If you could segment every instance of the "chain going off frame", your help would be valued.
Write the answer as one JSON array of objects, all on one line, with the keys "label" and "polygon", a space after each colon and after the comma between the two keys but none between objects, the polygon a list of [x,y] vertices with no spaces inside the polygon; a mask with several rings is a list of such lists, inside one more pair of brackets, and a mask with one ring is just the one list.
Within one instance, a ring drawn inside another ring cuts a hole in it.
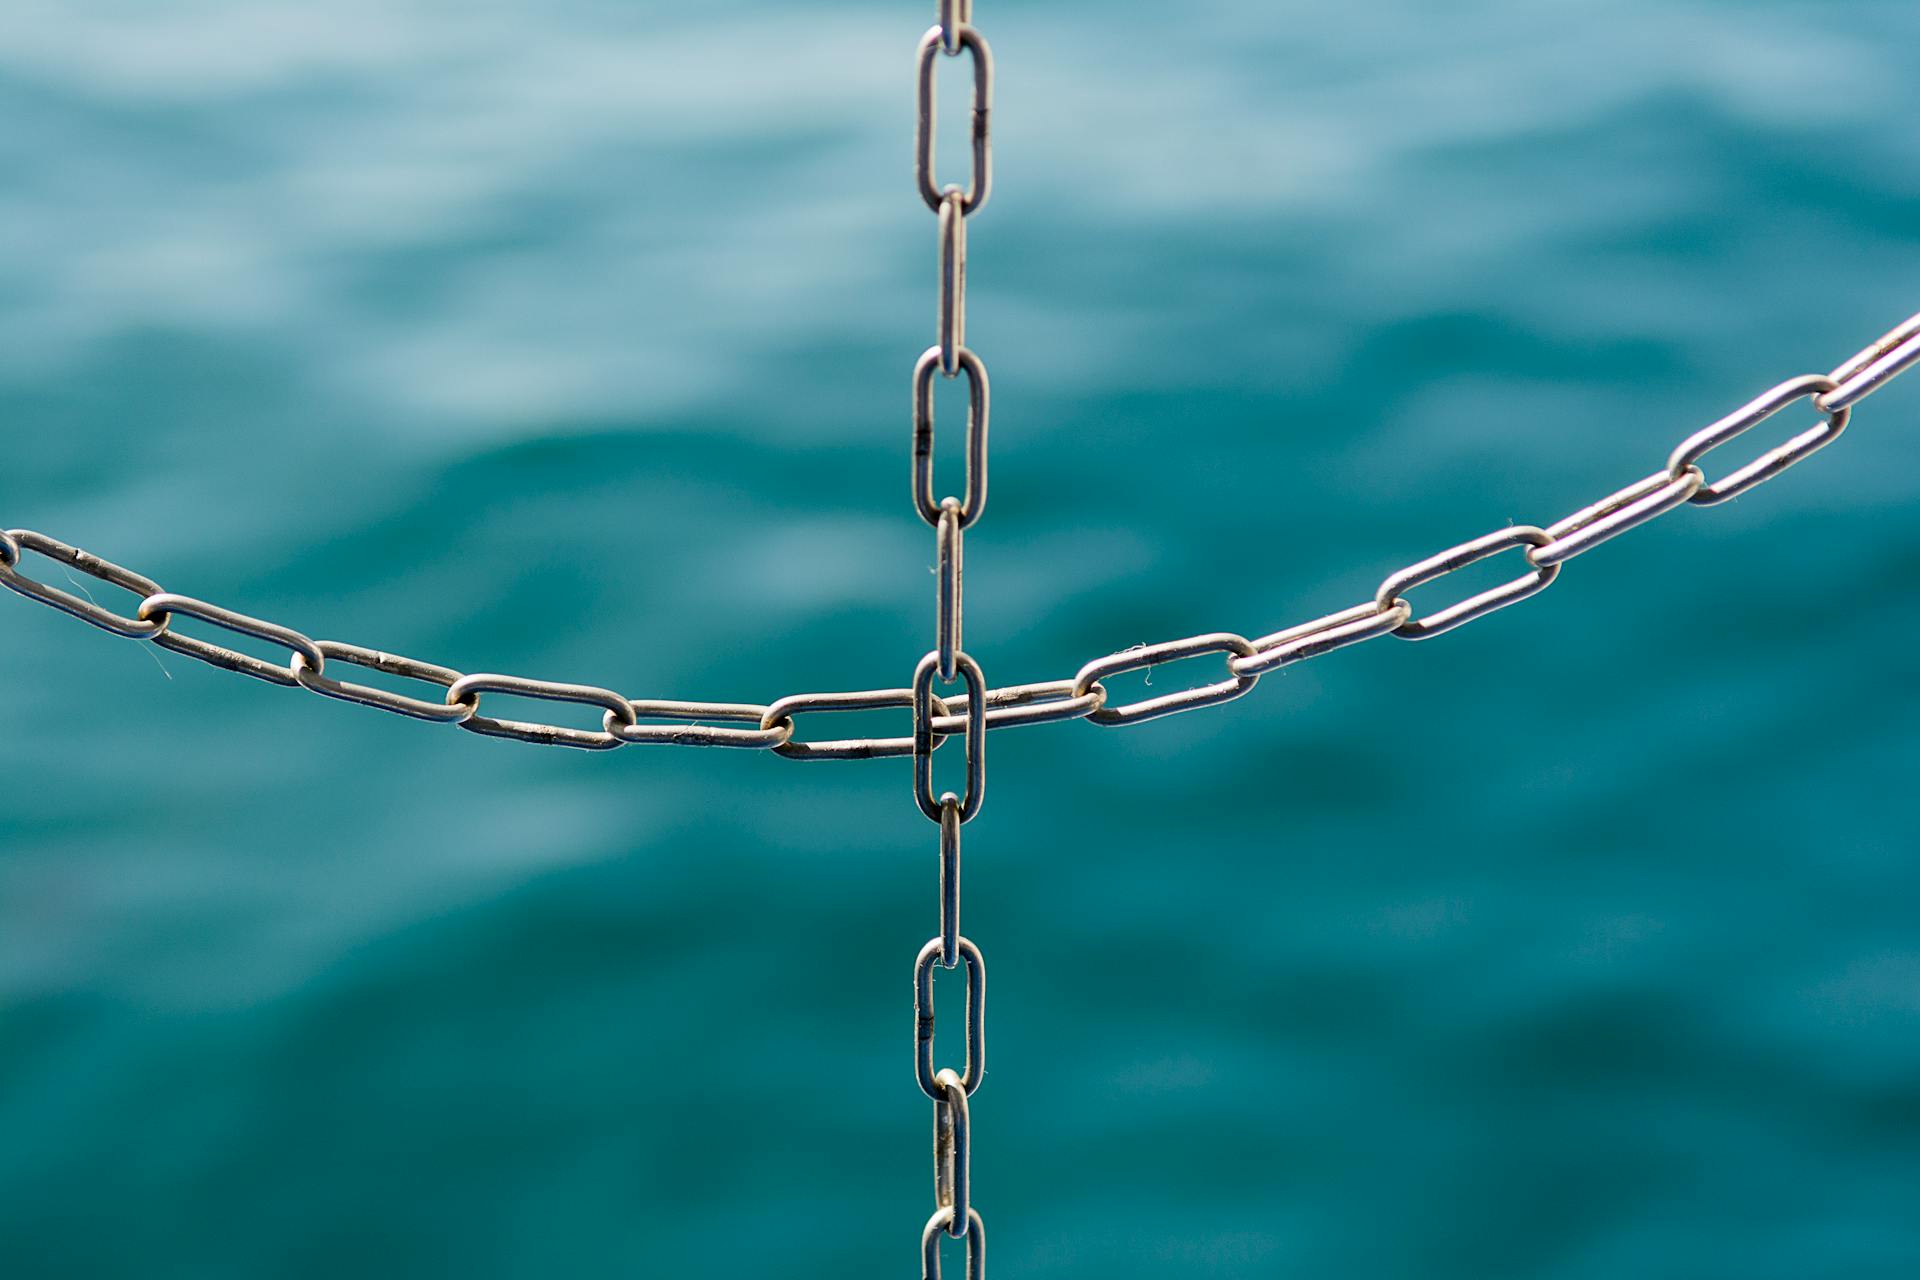
[{"label": "chain going off frame", "polygon": [[[1913,315],[1827,374],[1788,379],[1680,442],[1660,469],[1546,526],[1512,526],[1457,545],[1388,576],[1370,601],[1255,638],[1222,631],[1127,649],[1088,662],[1070,677],[942,696],[927,691],[933,747],[979,723],[989,730],[1078,718],[1113,727],[1230,701],[1249,692],[1262,674],[1378,636],[1429,639],[1545,589],[1569,560],[1679,507],[1716,505],[1770,480],[1840,436],[1855,406],[1920,360],[1920,314]],[[598,750],[645,744],[757,749],[804,761],[913,755],[914,736],[808,741],[797,736],[801,714],[863,708],[913,708],[913,687],[788,695],[770,703],[702,702],[625,695],[597,686],[461,671],[359,645],[322,639],[189,596],[172,594],[146,576],[31,529],[0,531],[0,586],[121,637],[150,642],[238,674],[420,720],[524,742]],[[985,369],[961,341],[964,285],[964,219],[941,217],[941,343],[916,366],[914,491],[921,514],[935,525],[940,577],[939,671],[957,671],[960,627],[961,530],[985,508],[987,391]],[[953,366],[970,379],[966,495],[953,511],[932,499],[930,393],[950,340]],[[1104,677],[1207,653],[1221,653],[1226,670],[1220,680],[1122,706],[1109,706]],[[1505,585],[1418,617],[1403,593],[1509,548],[1520,550],[1527,571]],[[1702,464],[1711,452],[1803,399],[1821,416],[1811,427],[1711,482]],[[601,710],[599,730],[496,719],[479,714],[486,693],[514,694]],[[24,561],[30,552],[139,597],[132,613],[118,612],[31,575]],[[175,631],[182,617],[288,649],[286,664],[266,661]],[[340,678],[341,665],[376,671],[431,686],[438,696],[416,697]],[[985,96],[979,98],[973,209],[985,198]],[[977,32],[964,47],[986,49]],[[940,193],[935,212],[950,207]]]},{"label": "chain going off frame", "polygon": [[[965,1241],[967,1280],[983,1280],[985,1261],[985,1226],[972,1201],[970,1099],[984,1076],[985,965],[978,946],[960,933],[961,830],[980,810],[984,795],[988,689],[979,663],[962,647],[964,535],[986,510],[990,387],[984,362],[965,344],[968,222],[985,204],[991,187],[991,102],[994,75],[990,47],[972,23],[972,0],[939,0],[938,19],[918,44],[917,184],[937,220],[938,302],[935,343],[920,356],[912,373],[912,497],[917,512],[934,529],[936,564],[935,646],[917,663],[910,686],[915,797],[919,808],[939,829],[939,931],[917,955],[914,967],[915,1069],[918,1086],[933,1101],[935,1210],[921,1231],[922,1280],[940,1280],[942,1235]],[[970,56],[972,75],[972,171],[968,185],[939,185],[935,179],[937,78],[942,61]],[[936,374],[946,380],[965,376],[968,386],[963,497],[934,498],[934,391]],[[935,1069],[934,968],[952,970],[965,963],[965,1070]],[[935,699],[936,682],[965,684],[965,709],[959,718],[965,758],[964,793],[933,791],[933,753],[952,728],[954,700]]]}]

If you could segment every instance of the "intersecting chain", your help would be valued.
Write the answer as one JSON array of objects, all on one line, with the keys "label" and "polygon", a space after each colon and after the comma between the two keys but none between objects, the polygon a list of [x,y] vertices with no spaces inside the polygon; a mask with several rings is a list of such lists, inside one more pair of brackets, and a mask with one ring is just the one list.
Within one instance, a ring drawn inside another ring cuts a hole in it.
[{"label": "intersecting chain", "polygon": [[[971,24],[972,0],[939,0],[937,23],[921,38],[917,53],[918,80],[917,179],[920,192],[937,217],[938,303],[936,341],[918,360],[912,374],[912,495],[915,507],[934,532],[936,564],[935,647],[918,662],[911,684],[915,801],[939,831],[939,931],[919,952],[914,965],[915,1071],[919,1086],[933,1102],[935,1210],[921,1230],[922,1280],[939,1280],[942,1235],[964,1240],[968,1280],[984,1277],[985,1239],[981,1214],[972,1205],[970,1099],[984,1073],[985,962],[977,946],[960,933],[961,828],[978,813],[983,799],[986,714],[990,696],[980,666],[963,648],[963,548],[966,531],[984,512],[987,500],[990,388],[984,363],[965,343],[968,220],[985,205],[990,189],[993,68],[989,44]],[[943,60],[971,55],[973,167],[969,184],[939,186],[935,179],[937,76]],[[934,498],[934,394],[936,374],[949,381],[964,374],[969,388],[964,453],[964,497]],[[934,1068],[934,967],[952,969],[966,967],[966,1055],[964,1072]],[[933,792],[933,752],[949,731],[935,725],[952,717],[951,703],[934,698],[934,682],[949,683],[964,681],[964,794]]]},{"label": "intersecting chain", "polygon": [[[1543,590],[1566,562],[1626,531],[1684,505],[1712,505],[1737,496],[1773,478],[1838,437],[1859,402],[1920,361],[1920,317],[1917,313],[1826,375],[1807,375],[1782,383],[1682,441],[1661,468],[1550,525],[1509,527],[1463,543],[1387,577],[1371,601],[1254,639],[1223,631],[1123,650],[1084,665],[1074,677],[981,691],[976,682],[952,699],[927,694],[934,748],[956,733],[980,743],[978,730],[1084,718],[1106,726],[1130,724],[1238,698],[1265,673],[1378,636],[1427,639]],[[806,742],[797,738],[796,719],[805,712],[914,707],[913,688],[789,695],[769,704],[630,699],[606,688],[487,674],[475,675],[353,644],[312,640],[296,630],[164,590],[152,579],[36,531],[0,531],[0,585],[119,636],[147,641],[239,674],[430,722],[457,724],[476,733],[550,745],[603,750],[635,743],[767,749],[794,759],[870,758],[913,754],[913,736]],[[971,380],[967,492],[955,514],[931,500],[931,415],[921,433],[920,399],[939,363],[938,348],[916,370],[915,494],[923,514],[935,524],[941,573],[942,641],[959,661],[960,531],[985,505],[987,387],[983,367],[955,339],[955,363]],[[1520,548],[1528,571],[1511,582],[1417,618],[1404,593],[1474,561]],[[1225,655],[1222,680],[1120,706],[1109,706],[1104,677],[1206,653]],[[1811,427],[1711,482],[1702,463],[1711,452],[1804,398],[1820,418]],[[486,693],[514,694],[601,710],[598,730],[488,718],[479,713]],[[22,561],[28,551],[140,598],[132,613],[120,613],[29,574]],[[287,649],[285,664],[253,657],[179,632],[183,618]],[[343,664],[433,686],[434,697],[416,697],[339,678]],[[986,97],[979,98],[972,208],[986,193]],[[951,29],[976,58],[976,83],[991,84],[984,42],[962,19]],[[946,250],[952,228],[942,220],[942,279],[959,260]],[[944,52],[949,27],[941,26],[933,48]],[[922,141],[923,179],[930,170],[929,143]],[[952,322],[943,293],[942,337]]]}]

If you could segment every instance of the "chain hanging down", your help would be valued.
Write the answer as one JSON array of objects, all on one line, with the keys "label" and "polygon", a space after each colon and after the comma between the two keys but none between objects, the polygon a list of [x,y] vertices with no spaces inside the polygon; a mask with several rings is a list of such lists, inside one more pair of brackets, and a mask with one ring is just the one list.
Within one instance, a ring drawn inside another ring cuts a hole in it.
[{"label": "chain hanging down", "polygon": [[[916,666],[910,688],[915,801],[939,831],[939,933],[921,948],[914,965],[915,1075],[934,1108],[935,1210],[922,1229],[922,1280],[939,1280],[941,1236],[965,1240],[967,1280],[983,1280],[985,1260],[985,1225],[972,1203],[970,1101],[984,1074],[985,961],[976,945],[960,933],[961,828],[978,813],[984,794],[984,754],[989,693],[980,666],[963,648],[963,550],[966,530],[984,513],[987,498],[990,391],[985,365],[965,343],[968,219],[984,205],[990,192],[993,67],[988,43],[971,24],[971,0],[940,0],[937,23],[922,38],[918,51],[917,181],[920,193],[937,217],[938,297],[937,342],[920,357],[912,374],[912,497],[918,513],[934,529],[937,579],[935,645]],[[937,76],[942,60],[971,54],[973,76],[972,175],[968,186],[938,186],[935,179]],[[935,374],[950,380],[965,374],[969,390],[964,456],[964,497],[934,498],[934,398]],[[966,966],[965,1068],[934,1069],[934,967],[952,969]],[[933,751],[953,729],[951,703],[934,697],[934,682],[950,683],[965,682],[965,711],[959,719],[965,754],[964,794],[933,793]]]}]

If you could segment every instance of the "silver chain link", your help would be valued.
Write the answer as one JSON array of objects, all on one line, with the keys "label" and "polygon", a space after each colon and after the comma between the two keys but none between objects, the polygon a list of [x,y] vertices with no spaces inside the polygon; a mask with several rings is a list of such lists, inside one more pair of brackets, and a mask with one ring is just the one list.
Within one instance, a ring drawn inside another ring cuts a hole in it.
[{"label": "silver chain link", "polygon": [[[1714,505],[1768,481],[1839,437],[1857,404],[1920,361],[1920,314],[1913,315],[1828,374],[1792,378],[1682,441],[1661,469],[1549,525],[1507,527],[1389,574],[1371,601],[1251,640],[1226,631],[1126,649],[1085,664],[1073,677],[981,690],[969,673],[966,692],[945,699],[927,690],[928,717],[916,717],[914,731],[930,735],[930,751],[955,734],[980,741],[981,731],[1083,718],[1105,726],[1126,725],[1232,700],[1247,693],[1262,674],[1379,636],[1427,639],[1543,590],[1567,561],[1684,505]],[[473,732],[539,744],[603,750],[625,745],[656,744],[763,749],[801,761],[914,755],[916,736],[805,742],[796,739],[795,716],[812,711],[915,707],[915,688],[788,695],[768,704],[625,698],[605,688],[472,674],[350,643],[311,639],[296,630],[163,590],[155,580],[34,530],[0,531],[0,586],[121,637],[147,641],[239,674],[424,721],[454,724]],[[964,295],[964,233],[956,237],[942,217],[940,337],[954,342],[953,376],[967,375],[971,392],[964,499],[933,499],[931,378],[945,369],[940,345],[923,355],[914,373],[914,491],[916,506],[936,531],[938,598],[934,675],[945,681],[961,673],[962,532],[985,509],[988,390],[984,364],[958,340],[964,323],[949,298]],[[1520,546],[1531,571],[1519,579],[1419,618],[1401,594],[1486,556]],[[1109,709],[1106,676],[1213,652],[1225,654],[1228,679]],[[1805,398],[1822,421],[1711,483],[1700,465],[1708,454]],[[511,693],[603,709],[599,730],[491,719],[478,714],[482,692]],[[30,576],[21,563],[29,552],[140,597],[130,616]],[[288,649],[284,666],[177,633],[178,619],[197,620]],[[445,696],[430,701],[326,675],[327,663],[343,663],[438,687]],[[922,43],[922,76],[929,76],[926,49],[944,50],[945,29],[937,26]],[[968,26],[958,47],[983,52],[986,43]],[[984,105],[978,137],[985,155]]]}]

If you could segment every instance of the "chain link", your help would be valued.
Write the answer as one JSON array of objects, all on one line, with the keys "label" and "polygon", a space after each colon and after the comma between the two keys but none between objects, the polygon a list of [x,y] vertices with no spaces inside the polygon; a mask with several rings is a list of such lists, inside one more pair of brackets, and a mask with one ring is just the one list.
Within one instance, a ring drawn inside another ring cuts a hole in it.
[{"label": "chain link", "polygon": [[962,648],[963,539],[964,533],[960,518],[960,505],[957,499],[949,498],[943,501],[936,531],[937,591],[936,622],[937,648],[937,674],[941,680],[951,682],[956,678],[958,657]]},{"label": "chain link", "polygon": [[603,729],[594,733],[551,724],[498,719],[472,714],[459,722],[462,728],[480,734],[537,743],[606,751],[623,745],[614,728],[632,728],[637,720],[631,703],[619,693],[606,688],[490,673],[461,676],[448,687],[445,698],[449,707],[472,703],[477,709],[482,695],[492,693],[602,709]]},{"label": "chain link", "polygon": [[[1212,633],[1159,644],[1138,646],[1088,663],[1076,674],[1071,692],[1077,697],[1092,693],[1103,677],[1149,668],[1159,664],[1209,653],[1223,653],[1243,659],[1255,657],[1257,652],[1251,642],[1233,633]],[[1245,694],[1257,683],[1258,675],[1231,671],[1226,680],[1144,700],[1119,707],[1103,707],[1087,714],[1094,723],[1111,726],[1138,722],[1235,699]]]},{"label": "chain link", "polygon": [[[372,687],[343,681],[323,675],[319,669],[309,667],[302,653],[295,651],[290,668],[300,686],[321,695],[426,721],[459,723],[472,717],[478,709],[477,699],[460,702],[439,701],[431,702]],[[405,657],[338,642],[320,641],[314,646],[326,661],[341,663],[434,684],[448,690],[461,679],[463,673]]]},{"label": "chain link", "polygon": [[[1399,593],[1435,580],[1512,547],[1542,548],[1553,541],[1543,530],[1532,526],[1515,526],[1470,540],[1390,575],[1378,588],[1374,604],[1382,612],[1403,604]],[[1408,640],[1427,639],[1477,619],[1547,588],[1559,573],[1558,564],[1544,566],[1532,565],[1529,573],[1422,618],[1409,618],[1391,633]]]},{"label": "chain link", "polygon": [[[787,736],[772,747],[775,752],[790,759],[818,759],[877,758],[910,755],[914,750],[914,737],[803,742],[793,739],[793,716],[803,713],[913,707],[914,691],[910,688],[893,689],[834,693],[790,695],[775,701],[761,714],[760,729],[772,731],[784,725]],[[945,701],[930,695],[931,704],[939,708],[942,717],[952,715]]]},{"label": "chain link", "polygon": [[[978,663],[963,651],[956,654],[958,672],[967,686],[964,738],[966,763],[966,789],[961,801],[960,821],[968,822],[977,814],[984,798],[986,690],[984,676]],[[945,739],[935,736],[932,685],[938,666],[938,652],[929,652],[915,670],[912,689],[915,732],[913,752],[916,764],[916,796],[922,812],[931,820],[940,823],[942,802],[932,790],[932,756],[936,745]]]},{"label": "chain link", "polygon": [[[958,528],[966,529],[984,512],[987,495],[987,448],[990,407],[990,388],[985,366],[976,354],[963,346],[956,351],[957,372],[966,374],[969,388],[969,406],[965,452],[965,496],[958,504]],[[934,496],[933,459],[935,425],[933,405],[934,378],[941,365],[941,350],[936,346],[928,349],[917,363],[913,377],[914,397],[913,486],[916,506],[926,523],[938,527],[943,503]]]},{"label": "chain link", "polygon": [[[944,1104],[946,1095],[934,1066],[935,1016],[933,993],[934,967],[941,964],[943,940],[938,937],[930,939],[917,955],[914,968],[916,1077],[925,1095],[937,1103]],[[956,939],[956,951],[966,976],[964,1069],[960,1074],[961,1083],[969,1097],[978,1089],[985,1071],[984,1040],[984,1005],[986,973],[981,951],[963,934]]]},{"label": "chain link", "polygon": [[1665,468],[1545,528],[1550,540],[1546,545],[1529,547],[1525,555],[1536,566],[1553,567],[1690,500],[1704,483],[1704,475],[1696,465],[1688,464],[1677,476]]},{"label": "chain link", "polygon": [[[1075,694],[1073,679],[1067,679],[1009,686],[987,691],[985,724],[988,729],[1083,718],[1103,706],[1107,695],[1106,687],[1097,685],[1085,694]],[[963,732],[968,724],[964,714],[933,718],[934,732],[944,735]],[[964,706],[970,702],[965,694],[947,700],[949,706]]]},{"label": "chain link", "polygon": [[941,208],[944,190],[935,180],[938,68],[940,55],[956,56],[963,50],[971,53],[973,65],[972,133],[973,171],[968,185],[960,191],[962,212],[969,217],[985,205],[991,189],[991,105],[994,83],[994,70],[991,52],[983,36],[964,18],[955,19],[955,11],[970,12],[971,4],[942,4],[942,22],[929,29],[919,45],[918,60],[917,180],[923,200],[936,214]]},{"label": "chain link", "polygon": [[[1781,384],[1690,437],[1677,447],[1669,462],[1669,473],[1677,480],[1706,454],[1756,426],[1803,397],[1813,400],[1817,408],[1819,395],[1839,389],[1836,379],[1811,374]],[[1689,502],[1707,506],[1731,499],[1775,476],[1832,442],[1844,429],[1850,417],[1850,408],[1821,408],[1824,420],[1714,483],[1704,484],[1689,497]]]},{"label": "chain link", "polygon": [[1236,656],[1229,659],[1228,668],[1237,674],[1260,675],[1296,661],[1317,656],[1396,630],[1411,618],[1411,606],[1397,600],[1383,611],[1376,600],[1277,632],[1252,642],[1254,653],[1249,656]]},{"label": "chain link", "polygon": [[[1227,668],[1236,677],[1254,677],[1385,634],[1418,639],[1467,622],[1543,588],[1552,571],[1604,542],[1686,505],[1708,505],[1761,485],[1837,437],[1859,403],[1920,361],[1920,314],[1915,314],[1826,375],[1810,375],[1785,382],[1683,441],[1662,469],[1527,535],[1504,529],[1390,575],[1374,600],[1251,640],[1223,632],[1124,650],[1083,666],[1075,677],[988,689],[983,696],[985,730],[1079,719],[1120,726],[1233,699],[1247,690],[1214,685],[1112,709],[1101,677],[1190,656],[1203,641],[1229,638]],[[450,689],[463,676],[451,669],[337,641],[313,641],[297,631],[169,592],[142,574],[28,528],[0,531],[0,586],[115,635],[154,643],[256,679],[427,721],[472,726],[477,703],[419,699],[327,677],[324,663],[342,662]],[[661,744],[766,749],[802,761],[912,755],[913,737],[796,742],[793,717],[801,712],[913,707],[911,687],[867,692],[793,694],[765,704],[630,700],[630,718],[603,703],[609,722],[597,733],[546,726],[544,732],[494,734],[534,742],[605,749],[610,745]],[[1533,574],[1494,591],[1499,599],[1482,607],[1486,594],[1419,620],[1400,596],[1421,571],[1492,539],[1502,548],[1520,544]],[[1708,453],[1804,398],[1823,420],[1711,485],[1698,463]],[[117,612],[31,576],[28,552],[142,597],[133,615]],[[198,618],[285,647],[291,658],[284,667],[171,632],[175,615]],[[952,535],[951,561],[941,560],[942,610],[951,591],[952,621],[940,624],[959,654],[961,514],[949,515],[929,497],[930,523]],[[948,698],[930,695],[932,746],[969,730],[974,690]],[[976,517],[985,492],[985,442],[982,430],[971,484]],[[915,491],[931,493],[931,465],[923,472],[916,432]],[[922,359],[929,377],[939,366],[937,349]]]},{"label": "chain link", "polygon": [[118,615],[86,599],[31,578],[18,570],[23,551],[32,550],[95,578],[149,598],[163,594],[159,585],[146,577],[34,531],[22,529],[0,534],[0,583],[25,596],[124,638],[151,639],[168,627],[172,615],[163,615],[158,622]]},{"label": "chain link", "polygon": [[958,796],[948,792],[941,795],[938,820],[940,827],[940,865],[939,870],[941,965],[951,971],[959,962],[961,879],[961,802]]},{"label": "chain link", "polygon": [[[952,1208],[942,1208],[925,1225],[922,1238],[922,1280],[941,1280],[942,1272],[939,1250],[942,1234],[952,1234],[952,1224],[960,1218]],[[984,1280],[985,1232],[979,1213],[970,1211],[966,1218],[967,1226],[962,1232],[967,1242],[966,1280]]]},{"label": "chain link", "polygon": [[1837,368],[1829,375],[1836,384],[1835,388],[1816,397],[1815,406],[1826,413],[1848,408],[1870,395],[1894,377],[1920,360],[1920,314],[1916,314],[1892,329]]},{"label": "chain link", "polygon": [[947,1234],[958,1236],[966,1234],[966,1228],[977,1214],[971,1209],[970,1164],[970,1109],[969,1096],[957,1074],[950,1069],[942,1069],[935,1078],[945,1093],[942,1101],[936,1104],[935,1127],[935,1202],[947,1215]]},{"label": "chain link", "polygon": [[967,214],[962,189],[950,185],[945,189],[939,209],[939,252],[940,258],[938,332],[939,366],[945,376],[952,377],[958,372],[959,352],[965,345],[967,236]]},{"label": "chain link", "polygon": [[292,651],[292,661],[303,661],[317,675],[326,661],[314,641],[291,629],[188,596],[162,592],[150,595],[138,607],[137,618],[160,625],[148,638],[161,646],[229,671],[285,687],[299,683],[290,666],[280,666],[219,645],[171,631],[168,626],[175,615],[197,619],[232,633],[282,646]]},{"label": "chain link", "polygon": [[[766,722],[770,708],[755,704],[726,704],[663,700],[634,700],[630,703],[637,721],[631,725],[608,724],[606,729],[627,744],[692,745],[752,749],[779,748],[791,739],[794,729],[791,718],[775,717],[771,726]],[[744,730],[702,723],[715,720],[723,722],[743,722],[757,726]],[[665,725],[636,723],[642,718],[683,722]]]}]

